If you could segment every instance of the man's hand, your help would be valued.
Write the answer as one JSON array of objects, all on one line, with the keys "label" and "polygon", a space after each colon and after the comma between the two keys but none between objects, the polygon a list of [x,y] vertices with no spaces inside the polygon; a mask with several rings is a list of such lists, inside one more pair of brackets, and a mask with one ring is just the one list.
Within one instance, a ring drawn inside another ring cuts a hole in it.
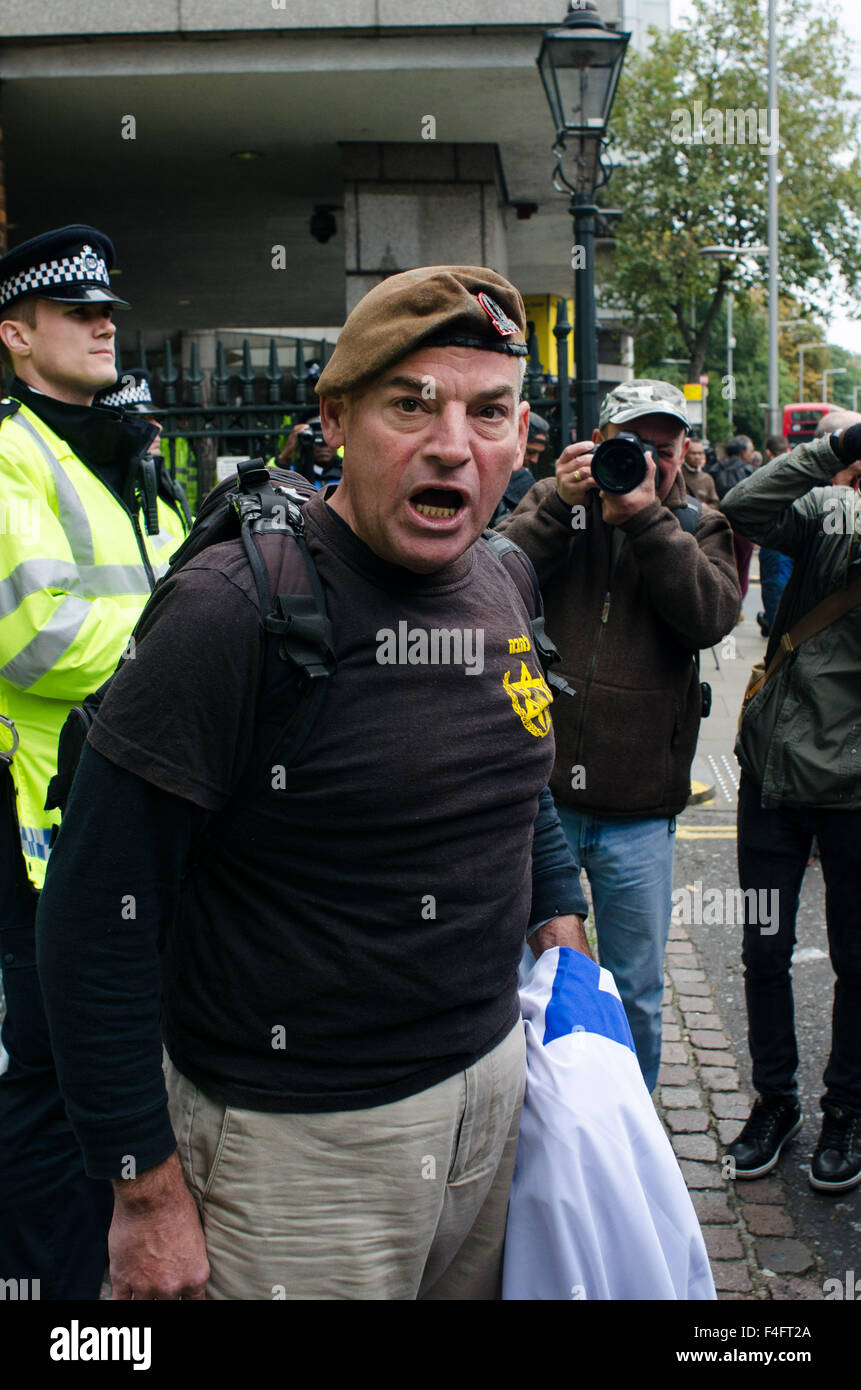
[{"label": "man's hand", "polygon": [[608,524],[617,525],[626,521],[657,499],[656,486],[656,460],[649,450],[646,454],[646,475],[641,484],[630,492],[625,494],[610,494],[603,491],[599,492],[602,508],[602,518]]},{"label": "man's hand", "polygon": [[114,1300],[203,1300],[210,1271],[198,1209],[183,1177],[178,1155],[174,1152],[167,1160],[133,1179],[113,1181],[115,1205],[109,1236],[110,1273]]},{"label": "man's hand", "polygon": [[557,491],[562,501],[571,506],[585,504],[588,492],[598,487],[592,476],[590,468],[591,459],[595,446],[591,441],[582,441],[567,446],[556,462],[556,483]]},{"label": "man's hand", "polygon": [[584,928],[584,919],[576,915],[569,915],[552,919],[537,929],[529,938],[529,945],[533,953],[537,957],[547,950],[557,946],[571,947],[580,951],[588,957],[593,959]]},{"label": "man's hand", "polygon": [[285,468],[290,467],[292,461],[299,451],[299,436],[307,427],[304,422],[293,426],[286,440],[284,447],[278,457],[278,466]]}]

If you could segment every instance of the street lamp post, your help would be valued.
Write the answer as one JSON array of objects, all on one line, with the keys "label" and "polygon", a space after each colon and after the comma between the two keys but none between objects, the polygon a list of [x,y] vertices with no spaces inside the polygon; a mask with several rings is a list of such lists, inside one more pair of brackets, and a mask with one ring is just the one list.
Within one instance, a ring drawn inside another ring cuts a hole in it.
[{"label": "street lamp post", "polygon": [[799,380],[798,399],[799,403],[803,402],[804,398],[803,367],[804,351],[824,347],[828,345],[820,340],[819,341],[800,344],[798,345],[799,365]]},{"label": "street lamp post", "polygon": [[[598,372],[595,291],[594,243],[597,208],[594,199],[595,191],[607,181],[610,172],[600,159],[605,133],[630,34],[612,31],[602,20],[591,0],[569,0],[568,12],[560,28],[544,31],[537,62],[556,130],[554,186],[558,192],[570,192],[569,210],[573,219],[576,257],[571,256],[575,273],[574,302],[575,395],[578,438],[589,438],[598,424]],[[566,154],[574,167],[570,178],[562,166]]]},{"label": "street lamp post", "polygon": [[823,373],[822,381],[823,383],[823,394],[822,398],[823,402],[828,402],[828,394],[827,377],[839,374],[846,374],[847,368],[837,368],[835,369],[826,369]]},{"label": "street lamp post", "polygon": [[[727,396],[727,413],[729,433],[732,434],[734,429],[734,416],[733,405],[735,390],[733,370],[733,353],[736,343],[733,332],[734,288],[730,282],[727,287],[727,320],[726,343],[728,389]],[[730,246],[721,244],[702,248],[698,253],[704,256],[731,260],[750,255],[759,257],[768,255],[768,247],[761,245],[755,245],[748,247]]]}]

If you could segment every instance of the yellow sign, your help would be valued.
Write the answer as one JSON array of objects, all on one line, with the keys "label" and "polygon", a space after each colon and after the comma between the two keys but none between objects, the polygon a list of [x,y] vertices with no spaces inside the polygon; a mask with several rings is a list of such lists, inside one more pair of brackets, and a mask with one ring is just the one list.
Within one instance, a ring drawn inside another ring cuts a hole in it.
[{"label": "yellow sign", "polygon": [[[527,324],[533,321],[537,340],[539,355],[544,371],[554,376],[558,375],[557,341],[553,333],[557,317],[556,313],[559,296],[551,295],[533,295],[524,297]],[[573,373],[573,299],[566,300],[567,318],[572,330],[567,338],[568,352],[569,374]]]},{"label": "yellow sign", "polygon": [[703,397],[703,384],[686,382],[682,388],[686,400],[695,401],[701,401]]}]

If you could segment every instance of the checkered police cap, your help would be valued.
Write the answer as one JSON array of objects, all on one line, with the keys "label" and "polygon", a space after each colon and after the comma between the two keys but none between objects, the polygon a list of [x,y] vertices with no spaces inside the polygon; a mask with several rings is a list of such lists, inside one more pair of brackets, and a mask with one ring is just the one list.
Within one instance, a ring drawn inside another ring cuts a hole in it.
[{"label": "checkered police cap", "polygon": [[25,297],[35,297],[66,303],[111,302],[126,309],[130,306],[111,291],[109,277],[115,258],[113,243],[105,234],[88,225],[71,225],[40,235],[14,248],[0,259],[0,310],[6,310]]},{"label": "checkered police cap", "polygon": [[151,379],[148,372],[140,367],[122,371],[118,383],[95,397],[93,404],[119,408],[139,414],[154,415],[156,411],[151,389]]}]

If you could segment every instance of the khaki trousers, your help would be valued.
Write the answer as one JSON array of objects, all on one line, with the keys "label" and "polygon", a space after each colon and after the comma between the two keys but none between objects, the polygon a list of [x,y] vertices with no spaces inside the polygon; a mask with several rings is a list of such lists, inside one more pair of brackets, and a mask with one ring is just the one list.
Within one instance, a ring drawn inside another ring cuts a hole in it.
[{"label": "khaki trousers", "polygon": [[508,1198],[513,1172],[525,1077],[525,1040],[520,1021],[501,1043],[467,1070],[407,1099],[369,1109],[319,1114],[276,1114],[240,1109],[210,1099],[166,1060],[166,1072],[171,1116],[185,1178],[199,1205],[211,1270],[206,1296],[211,1299],[473,1300],[498,1298]]}]

